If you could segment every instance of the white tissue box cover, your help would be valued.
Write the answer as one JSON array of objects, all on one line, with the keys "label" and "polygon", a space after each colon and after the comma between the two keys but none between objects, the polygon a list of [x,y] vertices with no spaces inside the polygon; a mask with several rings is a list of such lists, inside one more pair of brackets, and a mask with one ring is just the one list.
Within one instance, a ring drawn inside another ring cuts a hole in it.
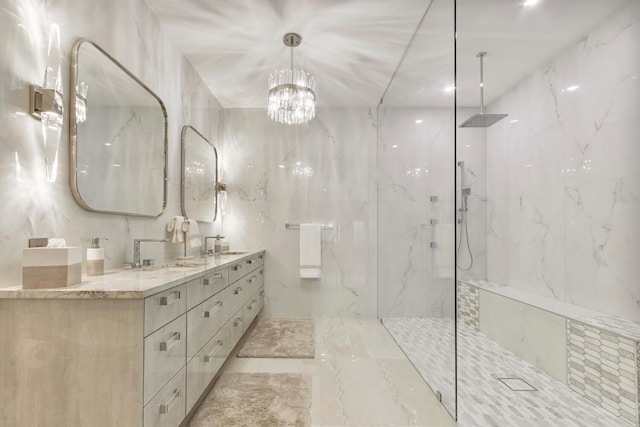
[{"label": "white tissue box cover", "polygon": [[25,248],[23,251],[23,267],[50,266],[60,266],[77,264],[82,262],[82,247],[67,247],[65,248]]}]

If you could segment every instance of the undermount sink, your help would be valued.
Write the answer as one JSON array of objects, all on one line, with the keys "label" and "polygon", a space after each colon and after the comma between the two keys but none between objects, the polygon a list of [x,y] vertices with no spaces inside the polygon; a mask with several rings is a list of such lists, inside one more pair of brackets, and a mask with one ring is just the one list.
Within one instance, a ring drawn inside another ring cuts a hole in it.
[{"label": "undermount sink", "polygon": [[200,267],[205,264],[197,263],[191,263],[185,262],[183,263],[165,263],[144,267],[142,267],[142,271],[156,271],[161,270],[179,272],[184,272],[189,271],[195,268]]}]

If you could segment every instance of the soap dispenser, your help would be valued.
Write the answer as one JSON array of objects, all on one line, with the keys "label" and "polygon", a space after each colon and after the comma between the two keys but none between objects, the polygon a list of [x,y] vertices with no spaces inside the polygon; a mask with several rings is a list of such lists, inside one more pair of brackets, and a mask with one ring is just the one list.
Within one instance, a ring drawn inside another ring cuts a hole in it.
[{"label": "soap dispenser", "polygon": [[87,255],[86,274],[90,276],[104,275],[104,248],[100,248],[100,239],[108,240],[108,238],[100,237],[91,237],[91,247],[87,249]]}]

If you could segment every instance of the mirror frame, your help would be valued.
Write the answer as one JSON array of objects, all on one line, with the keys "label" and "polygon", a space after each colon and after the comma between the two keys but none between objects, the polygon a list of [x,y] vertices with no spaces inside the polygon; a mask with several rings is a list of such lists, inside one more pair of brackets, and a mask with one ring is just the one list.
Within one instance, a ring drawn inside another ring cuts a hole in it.
[{"label": "mirror frame", "polygon": [[218,154],[217,150],[211,141],[210,141],[191,125],[186,125],[182,127],[181,136],[181,184],[180,188],[181,200],[181,207],[182,215],[186,218],[191,218],[187,215],[185,203],[185,168],[186,164],[185,151],[185,142],[186,132],[190,130],[194,131],[197,135],[210,145],[213,150],[215,157],[215,162],[216,166],[215,177],[213,185],[214,203],[215,207],[214,208],[213,217],[211,221],[193,218],[202,222],[213,222],[217,219],[218,205],[218,189],[219,181],[218,158]]},{"label": "mirror frame", "polygon": [[[69,108],[69,137],[70,141],[69,160],[69,176],[71,192],[76,202],[83,208],[92,212],[132,216],[143,217],[158,217],[162,215],[166,209],[167,205],[168,163],[168,119],[167,110],[165,105],[159,96],[154,93],[149,87],[103,49],[95,43],[87,39],[79,39],[74,44],[71,51],[70,93]],[[96,209],[89,206],[82,198],[79,192],[77,178],[77,132],[78,130],[75,103],[77,93],[78,73],[78,61],[79,49],[84,43],[88,43],[95,48],[114,64],[130,77],[153,97],[157,100],[161,108],[164,118],[164,142],[163,198],[162,207],[159,213],[155,214],[143,214],[139,213]]]}]

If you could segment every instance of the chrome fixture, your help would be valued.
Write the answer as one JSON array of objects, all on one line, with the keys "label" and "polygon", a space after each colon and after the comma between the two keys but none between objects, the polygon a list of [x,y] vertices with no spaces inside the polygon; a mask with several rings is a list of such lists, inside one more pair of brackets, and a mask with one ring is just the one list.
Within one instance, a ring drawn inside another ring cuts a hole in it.
[{"label": "chrome fixture", "polygon": [[291,48],[291,65],[290,69],[275,71],[269,76],[268,114],[271,119],[280,123],[289,124],[300,124],[308,122],[315,117],[315,79],[310,73],[293,68],[293,48],[300,45],[302,39],[300,35],[295,33],[286,33],[283,38],[284,45]]},{"label": "chrome fixture", "polygon": [[[466,175],[466,171],[464,161],[460,161],[456,164],[461,170],[461,204],[458,210],[460,216],[457,220],[457,222],[460,226],[460,238],[456,250],[456,264],[457,268],[463,271],[469,271],[473,265],[474,261],[470,245],[469,239],[467,215],[468,209],[468,198],[471,194],[471,190],[469,187],[465,187]],[[466,246],[470,260],[469,265],[465,267],[461,267],[459,262],[460,254],[460,250],[462,245],[463,239],[466,241]]]},{"label": "chrome fixture", "polygon": [[[298,229],[300,228],[300,224],[286,223],[285,224],[285,228],[288,229]],[[321,229],[332,229],[334,228],[334,224],[333,223],[329,223],[327,224],[320,224]]]},{"label": "chrome fixture", "polygon": [[[168,239],[134,239],[134,244],[133,257],[132,268],[140,268],[144,265],[141,264],[140,255],[140,242],[155,242],[159,243],[168,242]],[[151,265],[150,260],[145,260],[145,265]]]},{"label": "chrome fixture", "polygon": [[204,243],[203,248],[204,246],[204,250],[202,251],[202,255],[212,255],[215,251],[211,249],[208,249],[208,239],[214,239],[217,241],[213,244],[215,249],[215,243],[217,243],[222,240],[225,236],[222,236],[218,234],[214,236],[207,236],[203,237]]},{"label": "chrome fixture", "polygon": [[48,181],[52,182],[56,180],[59,144],[62,131],[64,109],[63,104],[63,92],[61,78],[60,53],[60,40],[59,27],[53,23],[50,28],[46,67],[42,86],[34,85],[29,85],[29,113],[35,118],[41,121],[43,134],[45,169],[46,177]]},{"label": "chrome fixture", "polygon": [[496,113],[484,113],[484,98],[483,91],[484,87],[483,78],[483,58],[486,56],[487,52],[479,52],[476,57],[480,58],[480,101],[481,107],[480,114],[473,115],[459,126],[461,128],[487,128],[499,121],[508,116],[508,114]]}]

